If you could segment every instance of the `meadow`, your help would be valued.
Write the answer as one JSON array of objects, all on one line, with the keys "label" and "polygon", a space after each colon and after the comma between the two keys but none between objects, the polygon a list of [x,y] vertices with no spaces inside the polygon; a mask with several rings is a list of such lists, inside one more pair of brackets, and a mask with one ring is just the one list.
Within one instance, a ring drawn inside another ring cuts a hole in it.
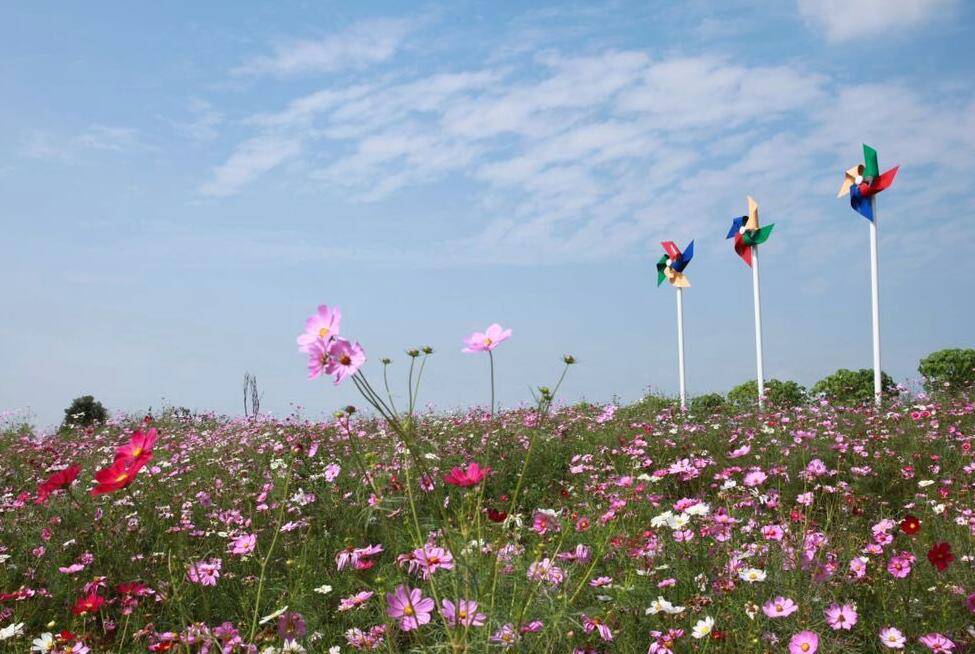
[{"label": "meadow", "polygon": [[[313,323],[299,341],[312,377],[328,374],[359,387],[364,401],[323,422],[299,418],[232,418],[172,411],[155,416],[132,416],[43,438],[6,428],[0,444],[0,652],[351,652],[790,652],[965,652],[975,647],[975,405],[965,399],[843,408],[821,400],[790,407],[680,411],[673,401],[652,396],[630,406],[557,404],[558,383],[538,389],[533,407],[493,412],[487,406],[460,413],[418,413],[415,408],[429,348],[408,352],[407,391],[395,397],[363,374],[364,352]],[[506,335],[489,331],[468,338],[468,350],[489,356]],[[382,378],[394,367],[383,359]]]}]

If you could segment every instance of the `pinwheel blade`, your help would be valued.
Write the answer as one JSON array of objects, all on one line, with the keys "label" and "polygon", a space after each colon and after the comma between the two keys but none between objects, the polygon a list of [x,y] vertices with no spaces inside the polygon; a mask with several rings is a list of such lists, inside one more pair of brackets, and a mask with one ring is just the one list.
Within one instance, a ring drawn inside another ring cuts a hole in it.
[{"label": "pinwheel blade", "polygon": [[752,264],[752,254],[751,247],[745,244],[743,234],[737,234],[735,238],[734,245],[735,252],[740,256],[750,268]]},{"label": "pinwheel blade", "polygon": [[849,193],[851,186],[855,183],[856,177],[862,173],[863,165],[857,165],[848,169],[845,173],[844,180],[837,194],[837,198],[843,197]]},{"label": "pinwheel blade", "polygon": [[751,246],[760,245],[766,242],[773,229],[774,224],[762,227],[756,230],[747,231],[743,236],[743,240],[746,245]]},{"label": "pinwheel blade", "polygon": [[692,240],[682,254],[675,267],[679,272],[683,272],[683,271],[693,258],[694,250],[694,241]]},{"label": "pinwheel blade", "polygon": [[728,239],[734,238],[739,235],[740,230],[744,224],[744,222],[747,217],[743,216],[734,218],[732,225],[726,237]]},{"label": "pinwheel blade", "polygon": [[871,147],[863,143],[864,163],[864,169],[862,173],[863,177],[871,179],[880,176],[877,151]]},{"label": "pinwheel blade", "polygon": [[860,190],[868,185],[865,184],[855,185],[850,188],[850,201],[851,207],[865,218],[873,222],[873,207],[869,195],[864,195]]},{"label": "pinwheel blade", "polygon": [[748,212],[747,221],[744,225],[749,229],[759,229],[758,204],[751,196],[747,196],[748,208]]},{"label": "pinwheel blade", "polygon": [[657,282],[657,286],[659,287],[667,277],[665,272],[667,268],[667,255],[663,255],[657,262],[656,267],[658,273]]},{"label": "pinwheel blade", "polygon": [[677,261],[681,256],[681,251],[673,241],[666,241],[660,243],[667,254],[673,261]]}]

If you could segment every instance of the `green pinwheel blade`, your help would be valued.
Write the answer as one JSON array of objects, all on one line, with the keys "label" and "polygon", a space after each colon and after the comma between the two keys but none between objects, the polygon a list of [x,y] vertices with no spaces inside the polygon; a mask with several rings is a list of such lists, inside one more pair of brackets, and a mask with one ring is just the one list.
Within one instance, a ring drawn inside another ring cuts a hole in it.
[{"label": "green pinwheel blade", "polygon": [[880,175],[877,151],[871,147],[863,143],[864,159],[864,170],[862,174],[864,178],[875,178]]},{"label": "green pinwheel blade", "polygon": [[657,284],[658,288],[663,282],[666,278],[664,271],[667,265],[667,255],[663,255],[658,261],[656,265],[657,271],[658,273]]},{"label": "green pinwheel blade", "polygon": [[753,246],[763,244],[768,238],[775,224],[764,226],[757,230],[748,230],[743,235],[743,243],[748,246]]}]

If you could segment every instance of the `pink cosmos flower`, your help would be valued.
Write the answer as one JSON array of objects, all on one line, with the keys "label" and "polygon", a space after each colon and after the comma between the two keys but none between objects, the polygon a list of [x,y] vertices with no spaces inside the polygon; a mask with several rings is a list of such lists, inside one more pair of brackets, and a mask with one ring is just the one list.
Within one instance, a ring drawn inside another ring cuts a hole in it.
[{"label": "pink cosmos flower", "polygon": [[473,462],[467,466],[466,470],[456,467],[442,477],[444,482],[451,485],[462,487],[468,487],[473,486],[481,482],[491,471],[490,466],[480,467],[479,463]]},{"label": "pink cosmos flower", "polygon": [[931,633],[919,638],[919,642],[927,647],[928,649],[937,654],[952,652],[955,647],[955,643],[940,633]]},{"label": "pink cosmos flower", "polygon": [[256,534],[243,534],[235,537],[230,544],[230,553],[239,556],[244,556],[253,552],[256,546]]},{"label": "pink cosmos flower", "polygon": [[462,351],[468,353],[491,351],[496,348],[499,344],[511,336],[512,330],[510,329],[505,330],[499,324],[495,323],[488,327],[484,333],[479,332],[475,332],[463,340],[466,346]]},{"label": "pink cosmos flower", "polygon": [[520,636],[512,624],[509,623],[504,625],[493,634],[490,639],[492,641],[500,644],[505,649],[512,647],[520,638]]},{"label": "pink cosmos flower", "polygon": [[158,437],[156,428],[152,428],[144,433],[140,430],[135,431],[132,435],[129,442],[124,445],[116,448],[115,461],[122,459],[129,460],[135,460],[140,458],[147,454],[151,454],[155,443]]},{"label": "pink cosmos flower", "polygon": [[890,574],[896,578],[905,578],[911,573],[912,565],[916,560],[915,556],[908,552],[901,552],[891,558],[888,564],[887,569]]},{"label": "pink cosmos flower", "polygon": [[316,313],[306,320],[305,332],[298,336],[296,340],[299,346],[299,351],[309,353],[312,345],[317,342],[326,342],[339,335],[341,312],[338,307],[330,308],[326,305],[320,305]]},{"label": "pink cosmos flower", "polygon": [[585,633],[591,633],[594,631],[598,631],[600,638],[605,641],[613,641],[613,636],[608,626],[599,618],[591,618],[583,614],[582,619],[583,629]]},{"label": "pink cosmos flower", "polygon": [[541,560],[533,562],[528,568],[527,575],[529,580],[539,583],[544,582],[554,586],[561,584],[564,579],[564,573],[561,568],[555,566],[549,558],[545,558]]},{"label": "pink cosmos flower", "polygon": [[798,605],[791,599],[780,596],[768,601],[762,607],[763,612],[770,618],[782,618],[790,615],[798,610]]},{"label": "pink cosmos flower", "polygon": [[383,545],[370,545],[363,548],[348,547],[338,552],[335,558],[337,569],[340,571],[349,566],[359,569],[362,561],[383,551]]},{"label": "pink cosmos flower", "polygon": [[879,636],[882,644],[889,649],[904,649],[906,643],[906,639],[901,631],[895,627],[886,627],[879,632]]},{"label": "pink cosmos flower", "polygon": [[767,474],[760,470],[754,470],[749,472],[744,476],[743,483],[745,487],[755,487],[763,483],[767,478]]},{"label": "pink cosmos flower", "polygon": [[789,654],[814,654],[818,650],[819,638],[815,632],[805,630],[793,635],[789,644]]},{"label": "pink cosmos flower", "polygon": [[477,612],[478,606],[477,601],[460,599],[456,605],[449,599],[442,600],[442,608],[441,613],[447,623],[452,626],[472,626],[479,627],[484,625],[487,616],[483,613]]},{"label": "pink cosmos flower", "polygon": [[339,384],[342,380],[356,372],[366,361],[365,353],[358,342],[352,343],[344,339],[336,338],[329,345],[327,353],[327,359],[324,370],[326,374],[335,375],[335,384]]},{"label": "pink cosmos flower", "polygon": [[975,592],[971,593],[966,599],[966,607],[971,613],[975,614]]},{"label": "pink cosmos flower", "polygon": [[766,540],[775,541],[781,541],[784,536],[784,531],[779,525],[768,525],[762,528],[762,535]]},{"label": "pink cosmos flower", "polygon": [[202,560],[195,563],[190,566],[187,573],[187,578],[190,582],[199,584],[203,586],[215,586],[220,576],[220,572],[222,564],[220,558],[214,558],[207,560]]},{"label": "pink cosmos flower", "polygon": [[430,622],[431,618],[431,613],[435,606],[434,599],[424,598],[420,589],[410,589],[402,585],[393,592],[386,595],[389,617],[399,619],[399,626],[402,631],[409,631],[417,629],[421,626]]},{"label": "pink cosmos flower", "polygon": [[825,615],[827,623],[833,630],[851,630],[858,620],[858,615],[854,607],[849,604],[840,605],[836,603],[832,603],[825,611]]},{"label": "pink cosmos flower", "polygon": [[452,554],[448,551],[442,548],[433,546],[428,543],[422,548],[415,549],[413,553],[414,559],[418,564],[424,579],[428,579],[437,569],[453,569],[454,566]]},{"label": "pink cosmos flower", "polygon": [[340,599],[339,611],[348,611],[360,607],[375,595],[372,591],[361,591],[352,596]]},{"label": "pink cosmos flower", "polygon": [[327,342],[320,340],[316,340],[308,346],[307,351],[308,357],[308,373],[307,377],[309,380],[317,378],[324,373],[329,361],[328,346]]}]

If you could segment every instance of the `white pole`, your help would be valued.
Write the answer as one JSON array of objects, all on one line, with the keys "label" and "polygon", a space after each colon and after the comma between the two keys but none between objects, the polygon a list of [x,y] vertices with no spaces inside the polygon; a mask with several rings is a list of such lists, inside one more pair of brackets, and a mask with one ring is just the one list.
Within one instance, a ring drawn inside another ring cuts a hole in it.
[{"label": "white pole", "polygon": [[876,197],[875,195],[871,197],[873,219],[870,224],[871,268],[873,351],[874,385],[875,402],[878,408],[881,406],[882,396],[882,383],[879,314],[879,280],[878,257],[878,242]]},{"label": "white pole", "polygon": [[678,349],[680,406],[682,411],[686,409],[685,365],[684,361],[683,312],[682,288],[678,287],[676,290],[677,304]]},{"label": "white pole", "polygon": [[752,246],[752,263],[753,283],[755,326],[758,400],[759,409],[763,409],[764,395],[763,343],[762,338],[761,307],[760,292],[758,245]]}]

